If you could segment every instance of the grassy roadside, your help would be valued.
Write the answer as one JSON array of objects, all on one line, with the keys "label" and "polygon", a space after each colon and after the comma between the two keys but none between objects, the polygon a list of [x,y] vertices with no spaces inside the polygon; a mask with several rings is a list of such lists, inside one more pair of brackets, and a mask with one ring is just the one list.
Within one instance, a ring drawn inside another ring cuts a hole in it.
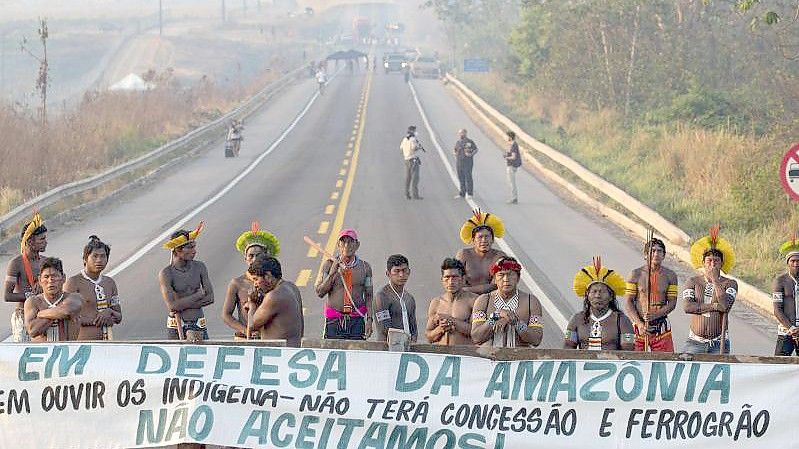
[{"label": "grassy roadside", "polygon": [[531,134],[578,161],[589,169],[615,184],[654,209],[696,238],[705,235],[709,226],[717,222],[722,225],[722,232],[734,245],[738,262],[734,274],[767,291],[774,274],[785,268],[777,253],[777,248],[799,225],[799,213],[781,189],[778,176],[780,159],[790,145],[789,139],[781,134],[757,136],[728,127],[709,129],[678,122],[654,125],[640,125],[625,130],[617,113],[610,110],[591,112],[575,106],[541,97],[504,81],[494,74],[461,77],[467,85]]}]

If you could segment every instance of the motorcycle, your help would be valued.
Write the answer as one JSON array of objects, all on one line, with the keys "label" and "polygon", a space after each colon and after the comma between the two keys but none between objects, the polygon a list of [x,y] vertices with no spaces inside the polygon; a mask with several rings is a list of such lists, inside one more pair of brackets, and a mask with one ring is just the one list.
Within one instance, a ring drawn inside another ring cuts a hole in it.
[{"label": "motorcycle", "polygon": [[225,142],[225,157],[238,157],[240,150],[241,142],[243,139],[242,132],[244,128],[241,121],[234,121],[230,126],[228,130]]}]

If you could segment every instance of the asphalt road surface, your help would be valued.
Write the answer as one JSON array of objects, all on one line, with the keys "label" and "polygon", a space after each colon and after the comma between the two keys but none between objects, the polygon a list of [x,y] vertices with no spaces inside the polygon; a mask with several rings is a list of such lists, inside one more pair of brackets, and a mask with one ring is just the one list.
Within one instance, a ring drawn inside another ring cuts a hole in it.
[{"label": "asphalt road surface", "polygon": [[[232,339],[232,331],[221,322],[220,313],[228,280],[244,272],[244,262],[233,246],[237,237],[254,219],[279,237],[284,277],[299,284],[306,310],[306,338],[322,335],[322,302],[312,291],[321,260],[302,240],[305,235],[330,246],[341,227],[357,228],[361,242],[360,256],[374,267],[376,291],[388,281],[384,274],[386,257],[397,252],[409,257],[412,270],[407,289],[416,297],[419,329],[424,329],[429,299],[441,293],[439,263],[462,247],[457,232],[475,205],[503,218],[508,232],[503,244],[519,257],[529,277],[525,289],[533,289],[545,305],[545,335],[542,348],[562,347],[563,324],[582,306],[571,290],[573,274],[598,254],[608,266],[625,274],[642,263],[640,243],[523,171],[518,171],[519,205],[507,205],[508,190],[500,150],[472,121],[444,84],[437,80],[413,80],[411,89],[400,74],[367,73],[364,69],[353,74],[343,71],[333,78],[323,95],[317,95],[315,82],[309,79],[295,85],[247,120],[240,158],[224,159],[222,139],[193,158],[185,160],[143,187],[137,188],[76,221],[51,225],[47,255],[62,257],[70,275],[80,269],[81,250],[88,236],[95,233],[112,245],[110,268],[120,288],[125,321],[114,330],[116,339],[163,339],[166,313],[158,288],[157,272],[169,263],[169,252],[161,248],[165,235],[178,226],[191,229],[202,219],[207,229],[198,240],[198,256],[209,268],[217,302],[206,308],[211,338]],[[733,352],[764,355],[773,353],[773,323],[737,303],[730,322]],[[450,174],[456,131],[466,127],[481,151],[476,157],[474,171],[476,195],[472,203],[452,198],[457,191]],[[421,201],[404,199],[404,165],[398,145],[408,125],[417,125],[420,139],[428,151],[421,169]],[[681,302],[672,317],[676,348],[681,348],[688,329]],[[670,259],[666,262],[684,276],[691,271]],[[0,332],[8,336],[8,324],[2,320]],[[0,258],[3,265],[11,256],[7,254]]]}]

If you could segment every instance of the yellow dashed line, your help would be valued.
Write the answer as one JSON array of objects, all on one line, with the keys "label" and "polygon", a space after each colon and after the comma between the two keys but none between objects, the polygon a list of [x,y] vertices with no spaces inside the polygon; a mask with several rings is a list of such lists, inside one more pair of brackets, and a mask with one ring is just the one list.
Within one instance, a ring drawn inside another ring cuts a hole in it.
[{"label": "yellow dashed line", "polygon": [[320,224],[320,225],[317,232],[319,234],[326,234],[329,228],[330,223],[328,222],[330,221],[322,221]]},{"label": "yellow dashed line", "polygon": [[332,214],[333,213],[335,209],[335,205],[331,204],[330,204],[325,207],[325,214],[328,215]]},{"label": "yellow dashed line", "polygon": [[313,247],[309,247],[309,249],[307,253],[307,257],[311,258],[315,258],[319,255],[318,250]]},{"label": "yellow dashed line", "polygon": [[352,151],[351,150],[347,150],[349,151],[346,151],[345,155],[346,157],[350,157],[352,155]]},{"label": "yellow dashed line", "polygon": [[350,161],[348,159],[344,159],[342,163],[344,167],[345,166],[348,166]]},{"label": "yellow dashed line", "polygon": [[331,193],[330,199],[333,200],[337,200],[339,197],[339,192],[337,191],[335,191]]},{"label": "yellow dashed line", "polygon": [[338,179],[336,182],[335,186],[338,188],[341,188],[343,185],[344,181],[342,179]]},{"label": "yellow dashed line", "polygon": [[309,269],[304,269],[299,272],[295,284],[299,287],[305,287],[310,279],[311,275],[311,270]]},{"label": "yellow dashed line", "polygon": [[345,169],[341,169],[339,173],[340,176],[345,176],[347,174],[347,170]]},{"label": "yellow dashed line", "polygon": [[[347,145],[349,149],[353,148],[353,143],[351,142]],[[347,151],[346,155],[349,156],[351,155],[351,151]]]}]

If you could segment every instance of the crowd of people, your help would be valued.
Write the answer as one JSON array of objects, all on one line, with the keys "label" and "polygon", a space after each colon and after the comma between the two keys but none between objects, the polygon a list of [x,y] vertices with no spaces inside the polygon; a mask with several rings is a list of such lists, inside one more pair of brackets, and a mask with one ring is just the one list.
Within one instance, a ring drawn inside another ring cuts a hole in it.
[{"label": "crowd of people", "polygon": [[[654,236],[643,245],[644,265],[633,270],[626,279],[597,258],[574,274],[573,291],[584,303],[581,311],[572,316],[563,332],[563,347],[587,350],[625,350],[671,352],[675,350],[669,316],[682,296],[685,312],[690,315],[690,329],[681,350],[688,353],[730,353],[728,314],[735,301],[738,289],[736,281],[725,276],[736,262],[733,249],[715,227],[691,246],[692,264],[702,272],[686,281],[680,291],[676,273],[663,265],[667,246]],[[495,239],[505,236],[504,222],[496,215],[476,210],[460,229],[460,237],[466,246],[440,264],[442,293],[430,301],[424,332],[427,341],[436,345],[481,345],[510,348],[539,346],[545,331],[541,304],[536,296],[520,289],[521,263],[493,246]],[[83,270],[67,279],[60,259],[42,256],[47,246],[47,229],[38,213],[22,229],[19,255],[9,262],[5,288],[5,301],[17,304],[11,318],[13,340],[41,342],[79,340],[112,340],[114,327],[122,322],[123,314],[115,281],[104,273],[111,251],[110,246],[92,235],[83,250]],[[343,229],[338,236],[336,256],[327,255],[314,289],[317,296],[324,299],[324,339],[387,340],[391,330],[405,333],[413,343],[418,341],[416,300],[406,287],[411,271],[408,258],[397,253],[386,258],[386,283],[374,295],[372,266],[357,255],[361,243],[355,229]],[[235,340],[282,339],[290,346],[298,346],[304,334],[303,298],[297,286],[282,277],[279,240],[256,222],[239,236],[234,245],[243,257],[244,272],[228,283],[221,317]],[[196,245],[204,227],[201,222],[194,230],[177,230],[162,247],[171,252],[171,262],[157,274],[165,309],[165,334],[167,338],[194,341],[209,339],[204,308],[214,303],[214,292],[206,266],[196,258]],[[799,325],[796,300],[799,289],[799,242],[795,237],[779,248],[787,264],[786,272],[776,277],[773,286],[774,312],[779,325],[775,355],[790,355],[797,352]]]}]

